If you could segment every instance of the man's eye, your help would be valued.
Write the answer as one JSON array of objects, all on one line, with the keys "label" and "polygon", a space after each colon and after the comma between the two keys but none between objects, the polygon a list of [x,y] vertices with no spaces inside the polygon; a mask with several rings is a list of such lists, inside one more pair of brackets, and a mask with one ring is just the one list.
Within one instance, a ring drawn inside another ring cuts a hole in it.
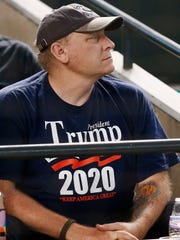
[{"label": "man's eye", "polygon": [[99,37],[98,36],[90,36],[92,37],[88,38],[88,42],[89,41],[97,42],[99,39]]}]

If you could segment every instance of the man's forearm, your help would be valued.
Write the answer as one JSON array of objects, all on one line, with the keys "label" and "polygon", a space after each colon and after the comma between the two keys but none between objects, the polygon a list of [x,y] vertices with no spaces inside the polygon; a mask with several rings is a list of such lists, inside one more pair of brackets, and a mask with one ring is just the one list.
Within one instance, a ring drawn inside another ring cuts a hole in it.
[{"label": "man's forearm", "polygon": [[150,177],[144,181],[138,184],[135,190],[134,207],[133,215],[132,217],[132,221],[136,224],[138,231],[137,235],[140,239],[144,237],[148,231],[155,222],[162,212],[165,206],[170,199],[171,195],[171,184],[169,178],[168,172],[165,171],[154,175]]},{"label": "man's forearm", "polygon": [[37,231],[48,235],[55,238],[58,238],[60,231],[67,220],[68,219],[46,208],[28,196],[21,192],[15,188],[13,183],[9,181],[4,180],[0,180],[0,191],[4,192],[5,198],[5,205],[7,213],[19,219],[20,220],[32,229]]}]

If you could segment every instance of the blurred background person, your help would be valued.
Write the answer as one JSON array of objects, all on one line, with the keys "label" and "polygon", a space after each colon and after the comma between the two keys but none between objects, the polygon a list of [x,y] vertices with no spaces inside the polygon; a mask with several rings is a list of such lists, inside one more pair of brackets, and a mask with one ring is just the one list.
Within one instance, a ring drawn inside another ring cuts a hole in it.
[{"label": "blurred background person", "polygon": [[37,60],[36,54],[33,51],[30,46],[23,42],[15,39],[13,39],[7,36],[0,35],[0,89],[11,84],[28,77],[41,70],[42,69],[40,65]]}]

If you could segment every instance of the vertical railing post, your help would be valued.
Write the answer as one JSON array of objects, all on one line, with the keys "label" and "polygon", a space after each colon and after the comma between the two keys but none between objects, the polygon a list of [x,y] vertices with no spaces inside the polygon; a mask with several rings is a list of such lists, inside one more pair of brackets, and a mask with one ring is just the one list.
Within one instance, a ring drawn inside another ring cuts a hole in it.
[{"label": "vertical railing post", "polygon": [[133,61],[132,52],[132,30],[131,30],[125,26],[123,26],[122,31],[122,53],[124,57],[123,67],[127,70],[132,68]]}]

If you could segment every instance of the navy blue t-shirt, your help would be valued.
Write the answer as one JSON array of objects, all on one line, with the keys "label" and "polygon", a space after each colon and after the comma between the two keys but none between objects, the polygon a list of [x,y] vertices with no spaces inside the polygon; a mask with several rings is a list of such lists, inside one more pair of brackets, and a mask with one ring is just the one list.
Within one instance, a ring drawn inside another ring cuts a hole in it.
[{"label": "navy blue t-shirt", "polygon": [[[108,76],[103,77],[96,82],[90,97],[86,103],[81,106],[74,106],[63,101],[53,90],[48,81],[48,74],[43,71],[27,79],[0,90],[0,145],[17,144],[92,142],[131,140],[136,139],[158,139],[167,138],[153,111],[151,104],[141,91],[133,85]],[[1,160],[0,174],[0,178],[12,180],[16,182],[18,187],[45,206],[61,214],[75,219],[80,223],[93,225],[96,223],[102,223],[123,220],[124,212],[131,208],[133,204],[134,188],[136,183],[156,173],[164,170],[177,163],[179,158],[174,154],[152,154],[128,155],[120,153],[116,155],[102,156],[91,156],[87,155],[83,156],[73,156],[66,158],[61,157],[33,159]]]}]

